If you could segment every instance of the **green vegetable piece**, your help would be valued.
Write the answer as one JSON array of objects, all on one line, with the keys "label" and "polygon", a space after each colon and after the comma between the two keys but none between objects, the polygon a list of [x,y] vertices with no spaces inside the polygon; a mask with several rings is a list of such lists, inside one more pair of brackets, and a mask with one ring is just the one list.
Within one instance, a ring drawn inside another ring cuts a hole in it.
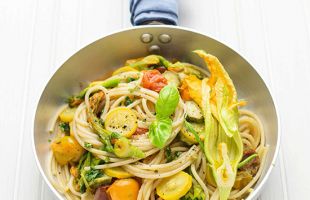
[{"label": "green vegetable piece", "polygon": [[186,195],[181,198],[181,200],[205,200],[205,198],[206,198],[203,190],[199,184],[195,181],[193,179],[193,184],[192,186]]},{"label": "green vegetable piece", "polygon": [[192,125],[193,124],[191,124],[185,120],[185,126],[190,132],[194,134],[196,141],[198,142],[201,149],[204,149],[204,145],[200,139],[198,133],[197,133]]},{"label": "green vegetable piece", "polygon": [[[120,82],[120,78],[111,78],[104,81],[100,82],[98,82],[98,85],[100,85],[106,88],[112,88],[117,86]],[[77,96],[79,98],[84,98],[85,95],[87,91],[91,86],[89,84],[89,86],[82,90]]]},{"label": "green vegetable piece", "polygon": [[157,56],[160,62],[160,64],[161,64],[167,68],[171,66],[172,64],[172,63],[163,57],[161,56]]},{"label": "green vegetable piece", "polygon": [[169,85],[167,85],[160,91],[158,99],[155,105],[156,115],[157,118],[163,118],[168,117],[173,114],[179,102],[179,94],[178,90],[175,86]]},{"label": "green vegetable piece", "polygon": [[150,55],[143,58],[143,59],[134,63],[130,64],[130,67],[132,67],[140,71],[143,70],[147,69],[148,66],[152,65],[156,65],[160,63],[160,61],[158,57],[159,56],[154,55]]},{"label": "green vegetable piece", "polygon": [[166,70],[168,71],[166,71],[162,74],[167,80],[169,85],[172,85],[176,87],[179,87],[180,85],[181,84],[177,73],[170,71]]},{"label": "green vegetable piece", "polygon": [[85,148],[92,148],[93,147],[92,144],[91,144],[87,142],[85,142],[84,145]]},{"label": "green vegetable piece", "polygon": [[231,137],[228,136],[220,123],[213,117],[211,113],[210,96],[210,88],[207,84],[207,80],[204,79],[202,82],[202,108],[205,121],[205,134],[204,146],[205,154],[208,160],[214,179],[219,190],[220,196],[220,200],[224,200],[228,199],[231,189],[234,184],[236,176],[238,163],[239,163],[242,157],[243,151],[243,146],[241,138],[239,132],[236,133]]},{"label": "green vegetable piece", "polygon": [[136,80],[135,78],[129,77],[126,79],[127,84],[128,83],[129,83]]},{"label": "green vegetable piece", "polygon": [[242,161],[238,164],[238,169],[239,169],[246,165],[250,162],[255,158],[258,157],[258,154],[252,154],[252,155],[248,157]]},{"label": "green vegetable piece", "polygon": [[113,147],[110,140],[110,132],[103,128],[102,124],[98,117],[96,117],[93,113],[89,111],[88,114],[88,120],[92,127],[99,136],[99,140],[103,143],[103,150],[107,151],[108,152],[113,152]]},{"label": "green vegetable piece", "polygon": [[150,126],[149,129],[149,138],[152,144],[157,147],[159,148],[163,148],[166,142],[169,138],[172,130],[172,120],[168,117],[164,117],[166,118],[161,118],[158,120],[154,120]]},{"label": "green vegetable piece", "polygon": [[[75,107],[82,103],[84,98],[87,91],[91,86],[89,85],[81,91],[78,95],[68,98],[68,102],[70,107]],[[100,85],[106,88],[112,88],[117,86],[120,82],[121,81],[120,78],[111,78],[101,82],[98,82],[98,85]]]},{"label": "green vegetable piece", "polygon": [[112,181],[112,177],[108,176],[104,174],[99,177],[94,178],[96,179],[91,180],[89,184],[90,188],[92,188],[94,190],[99,187],[103,185],[106,185],[111,183]]},{"label": "green vegetable piece", "polygon": [[185,103],[186,107],[187,115],[186,117],[188,121],[193,122],[202,123],[204,121],[203,116],[201,110],[198,105],[199,104],[197,104],[193,101],[186,101]]},{"label": "green vegetable piece", "polygon": [[127,138],[123,137],[122,137],[118,139],[117,139],[114,145],[114,151],[115,155],[121,158],[133,157],[138,158],[142,158],[145,156],[143,152],[138,148],[134,146],[131,145],[129,140]]},{"label": "green vegetable piece", "polygon": [[[78,184],[80,188],[80,192],[84,193],[87,190],[93,192],[98,187],[105,184],[109,184],[112,180],[112,177],[110,177],[104,174],[101,170],[95,169],[93,167],[102,163],[102,160],[93,156],[90,152],[87,152],[87,153],[83,155],[79,162],[78,167],[77,167],[80,173],[80,179],[78,180]],[[85,170],[85,167],[90,167],[90,170]]]},{"label": "green vegetable piece", "polygon": [[239,115],[238,111],[238,107],[236,106],[231,107],[229,104],[229,96],[232,96],[231,95],[227,87],[221,79],[220,79],[216,82],[215,87],[215,89],[217,105],[217,111],[219,115],[219,121],[225,132],[231,138],[234,134],[238,134]]}]

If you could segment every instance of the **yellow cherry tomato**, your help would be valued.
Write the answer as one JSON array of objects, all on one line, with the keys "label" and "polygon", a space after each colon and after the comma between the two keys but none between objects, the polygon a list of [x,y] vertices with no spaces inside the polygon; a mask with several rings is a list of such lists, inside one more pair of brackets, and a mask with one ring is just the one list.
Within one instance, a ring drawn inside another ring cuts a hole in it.
[{"label": "yellow cherry tomato", "polygon": [[133,111],[129,108],[124,107],[120,107],[110,110],[106,116],[105,124],[105,128],[109,131],[118,133],[126,137],[129,137],[136,131],[137,127],[137,117],[134,111]]},{"label": "yellow cherry tomato", "polygon": [[79,161],[84,152],[84,150],[79,144],[74,137],[70,136],[65,136],[61,138],[56,140],[51,144],[51,148],[54,154],[56,160],[60,165],[64,165],[67,164],[72,161],[75,162]]},{"label": "yellow cherry tomato", "polygon": [[70,122],[73,120],[75,114],[76,108],[69,108],[69,107],[65,109],[59,116],[60,120],[63,122],[69,123]]},{"label": "yellow cherry tomato", "polygon": [[112,76],[113,74],[113,76],[124,72],[135,71],[139,71],[137,70],[132,67],[128,66],[124,66],[124,67],[119,68],[113,72]]},{"label": "yellow cherry tomato", "polygon": [[156,188],[157,193],[162,199],[167,200],[176,200],[180,198],[186,194],[188,192],[192,185],[192,176],[182,171],[181,171],[176,174],[172,176],[163,179]]},{"label": "yellow cherry tomato", "polygon": [[111,199],[112,200],[136,200],[138,196],[139,189],[139,185],[137,181],[134,179],[119,179],[121,180],[117,180],[108,188],[107,193],[110,195]]},{"label": "yellow cherry tomato", "polygon": [[109,176],[121,179],[128,178],[132,177],[133,175],[124,170],[123,168],[119,167],[116,167],[112,168],[108,168],[104,169],[104,173]]}]

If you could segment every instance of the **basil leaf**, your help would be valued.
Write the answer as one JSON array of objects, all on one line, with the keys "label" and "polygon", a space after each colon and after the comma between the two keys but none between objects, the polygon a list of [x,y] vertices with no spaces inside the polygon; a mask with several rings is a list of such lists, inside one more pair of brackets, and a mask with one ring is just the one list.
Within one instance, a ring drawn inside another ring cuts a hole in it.
[{"label": "basil leaf", "polygon": [[159,148],[163,148],[166,142],[169,138],[172,130],[172,120],[168,117],[164,118],[161,118],[158,120],[153,121],[149,129],[149,138],[152,144],[157,147]]},{"label": "basil leaf", "polygon": [[179,93],[176,87],[171,85],[167,85],[160,91],[158,100],[157,101],[155,106],[156,114],[157,117],[164,117],[162,118],[168,117],[172,114],[173,114],[178,104],[179,100]]}]

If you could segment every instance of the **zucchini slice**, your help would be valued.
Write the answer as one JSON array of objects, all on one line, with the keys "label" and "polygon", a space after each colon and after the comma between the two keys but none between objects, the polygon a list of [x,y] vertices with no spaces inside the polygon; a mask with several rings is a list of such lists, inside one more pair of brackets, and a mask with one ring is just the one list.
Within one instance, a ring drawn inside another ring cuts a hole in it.
[{"label": "zucchini slice", "polygon": [[202,112],[198,105],[193,101],[186,101],[185,103],[187,114],[187,120],[191,122],[202,123],[204,119],[202,113]]},{"label": "zucchini slice", "polygon": [[166,70],[168,71],[166,71],[162,74],[167,80],[169,82],[167,83],[176,87],[179,87],[180,85],[180,81],[178,76],[177,73],[170,71]]},{"label": "zucchini slice", "polygon": [[[196,139],[193,133],[192,133],[185,127],[183,127],[180,132],[180,137],[181,141],[182,141],[189,145],[198,144],[198,140],[197,142]],[[202,140],[204,139],[204,135],[202,134],[204,130],[204,124],[192,123],[191,124],[196,132],[199,134],[199,138]]]}]

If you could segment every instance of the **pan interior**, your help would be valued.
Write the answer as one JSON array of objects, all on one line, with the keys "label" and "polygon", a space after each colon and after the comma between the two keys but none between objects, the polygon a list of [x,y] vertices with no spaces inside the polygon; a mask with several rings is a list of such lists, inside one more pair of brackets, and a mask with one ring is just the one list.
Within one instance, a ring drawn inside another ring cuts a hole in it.
[{"label": "pan interior", "polygon": [[[141,27],[123,31],[105,37],[89,45],[78,52],[65,62],[50,79],[40,98],[35,117],[34,128],[34,139],[35,149],[42,175],[46,174],[46,160],[49,149],[48,137],[54,137],[47,133],[49,122],[59,106],[64,104],[64,100],[71,95],[77,93],[80,89],[80,85],[107,75],[114,69],[121,66],[127,59],[145,56],[149,54],[148,50],[151,45],[158,45],[160,48],[160,54],[168,58],[192,63],[205,68],[203,61],[191,52],[196,49],[202,49],[218,57],[227,70],[237,89],[239,98],[248,100],[248,108],[255,112],[260,118],[264,126],[264,130],[266,135],[266,143],[270,147],[268,153],[264,172],[262,176],[265,176],[268,169],[272,167],[272,163],[277,152],[278,140],[278,121],[274,103],[271,94],[262,79],[252,66],[236,52],[223,44],[207,36],[188,30],[176,27],[162,26],[154,27]],[[164,33],[170,35],[172,39],[170,43],[165,44],[158,42],[158,36]],[[153,41],[149,43],[141,43],[140,36],[145,33],[153,34]],[[255,187],[260,189],[263,178],[261,178],[259,182]]]}]

